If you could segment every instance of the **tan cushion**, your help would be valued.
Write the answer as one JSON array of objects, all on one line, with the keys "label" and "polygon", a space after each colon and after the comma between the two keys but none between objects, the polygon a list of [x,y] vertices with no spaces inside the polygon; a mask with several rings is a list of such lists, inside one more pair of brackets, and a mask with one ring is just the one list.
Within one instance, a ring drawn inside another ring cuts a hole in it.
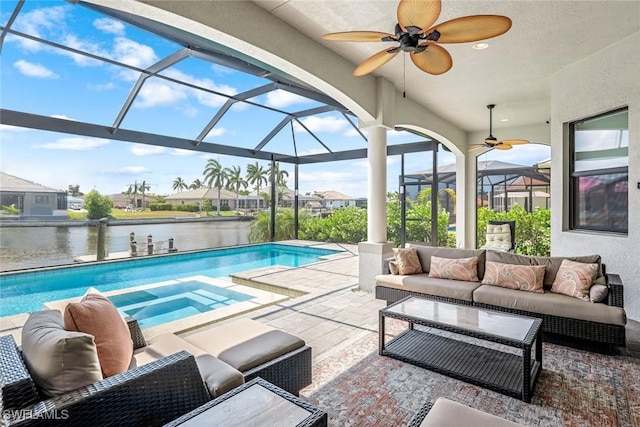
[{"label": "tan cushion", "polygon": [[605,324],[626,325],[626,315],[623,308],[610,306],[601,303],[595,304],[587,304],[583,301],[566,295],[547,292],[542,294],[509,289],[487,285],[482,285],[473,292],[474,302],[493,305],[536,313],[596,322]]},{"label": "tan cushion", "polygon": [[505,251],[512,250],[510,224],[502,224],[498,225],[488,224],[486,232],[486,243],[484,247],[485,249],[489,249]]},{"label": "tan cushion", "polygon": [[407,247],[415,248],[421,263],[423,272],[428,273],[430,270],[431,257],[434,256],[453,259],[466,258],[476,256],[478,259],[478,275],[479,279],[482,279],[484,274],[485,254],[485,249],[465,249],[427,246],[413,243],[408,243]]},{"label": "tan cushion", "polygon": [[601,278],[596,279],[594,283],[591,287],[589,291],[589,298],[591,302],[596,303],[604,302],[608,295],[608,288],[606,285],[606,281],[604,277],[599,277]]},{"label": "tan cushion", "polygon": [[450,400],[445,398],[440,397],[436,401],[431,409],[423,421],[419,426],[423,427],[517,427],[522,425],[479,410]]},{"label": "tan cushion", "polygon": [[46,396],[58,396],[101,380],[103,377],[93,336],[79,332],[65,331],[61,312],[57,310],[46,310],[31,313],[22,327],[22,351],[26,364],[33,379]]},{"label": "tan cushion", "polygon": [[454,259],[444,258],[433,256],[431,258],[431,267],[428,274],[430,278],[437,278],[476,282],[479,281],[477,274],[478,257],[474,257]]},{"label": "tan cushion", "polygon": [[398,275],[399,273],[399,269],[396,261],[390,261],[389,264],[389,270],[391,274]]},{"label": "tan cushion", "polygon": [[130,364],[133,352],[133,344],[128,326],[114,305],[104,295],[89,293],[78,303],[68,303],[64,313],[64,320],[65,330],[83,332],[94,336],[101,367],[105,378],[127,371]]},{"label": "tan cushion", "polygon": [[531,292],[543,293],[543,277],[545,273],[545,266],[536,266],[509,264],[487,261],[485,274],[481,284],[497,286]]},{"label": "tan cushion", "polygon": [[243,384],[245,379],[240,372],[229,365],[210,354],[179,337],[171,333],[166,333],[153,338],[149,342],[147,346],[134,351],[134,358],[138,366],[140,366],[184,350],[194,355],[201,375],[212,396],[219,396]]},{"label": "tan cushion", "polygon": [[250,319],[238,319],[231,322],[215,326],[193,334],[185,336],[185,340],[197,347],[227,363],[239,371],[244,372],[304,346],[305,342],[298,337],[267,325]]},{"label": "tan cushion", "polygon": [[393,252],[395,256],[399,274],[415,274],[422,273],[422,269],[421,264],[416,251],[414,248],[392,248]]},{"label": "tan cushion", "polygon": [[467,301],[472,302],[473,291],[481,284],[478,282],[473,282],[434,278],[431,278],[425,273],[413,275],[379,275],[375,277],[377,285],[414,292]]},{"label": "tan cushion", "polygon": [[589,264],[576,262],[566,259],[562,262],[551,288],[551,292],[560,293],[584,300],[589,302],[589,291],[592,285],[598,270],[598,265],[594,263]]}]

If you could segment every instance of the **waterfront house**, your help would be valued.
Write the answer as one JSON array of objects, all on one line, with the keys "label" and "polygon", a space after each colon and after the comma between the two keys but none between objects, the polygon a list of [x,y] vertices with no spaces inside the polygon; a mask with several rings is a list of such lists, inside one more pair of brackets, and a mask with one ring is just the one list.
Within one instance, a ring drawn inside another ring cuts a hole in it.
[{"label": "waterfront house", "polygon": [[5,213],[11,215],[15,212],[20,219],[59,219],[63,220],[68,218],[67,207],[67,195],[66,191],[53,189],[37,183],[2,172],[0,172],[0,203]]}]

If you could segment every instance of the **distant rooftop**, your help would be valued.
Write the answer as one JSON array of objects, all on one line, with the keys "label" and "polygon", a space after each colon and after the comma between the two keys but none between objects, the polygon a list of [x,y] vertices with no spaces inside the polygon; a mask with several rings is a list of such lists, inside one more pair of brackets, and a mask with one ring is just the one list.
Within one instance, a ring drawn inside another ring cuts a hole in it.
[{"label": "distant rooftop", "polygon": [[41,193],[45,192],[54,193],[64,192],[64,190],[58,190],[41,185],[3,172],[0,172],[0,191],[7,192],[37,192]]}]

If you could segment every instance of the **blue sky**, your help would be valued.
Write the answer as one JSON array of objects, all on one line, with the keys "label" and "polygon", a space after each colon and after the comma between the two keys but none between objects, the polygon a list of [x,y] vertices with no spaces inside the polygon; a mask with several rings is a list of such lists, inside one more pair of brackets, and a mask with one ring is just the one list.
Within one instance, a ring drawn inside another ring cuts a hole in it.
[{"label": "blue sky", "polygon": [[[64,189],[77,183],[84,193],[94,188],[104,194],[121,193],[131,184],[144,181],[150,185],[152,193],[173,194],[172,183],[178,176],[188,183],[201,178],[207,159],[216,157],[224,167],[240,166],[244,174],[247,164],[255,160],[92,138],[2,126],[0,130],[0,166],[2,171],[54,188]],[[2,108],[111,126],[140,73],[10,35],[5,40],[0,61],[0,100]],[[139,68],[145,68],[180,49],[178,45],[81,7],[62,1],[27,1],[12,28],[18,31],[93,53]],[[122,128],[194,139],[216,113],[227,98],[153,77],[148,79],[122,123]],[[249,104],[237,103],[205,138],[206,142],[254,148],[284,116]],[[367,160],[359,160],[300,166],[300,192],[336,190],[354,197],[367,197]],[[189,58],[165,70],[161,74],[221,93],[233,95],[266,84],[266,80],[194,58]],[[303,123],[334,151],[367,147],[366,143],[339,113],[328,113],[303,119]],[[481,160],[495,159],[529,165],[549,157],[549,148],[529,145],[481,156]],[[292,112],[319,106],[313,101],[279,90],[251,100],[256,103]],[[294,126],[297,154],[323,153],[327,151],[300,126]],[[292,129],[286,126],[264,149],[272,152],[294,154]],[[405,171],[410,172],[431,168],[431,154],[418,153],[405,156]],[[388,158],[388,191],[397,191],[400,157]],[[388,144],[412,142],[420,139],[410,134],[389,132]],[[4,27],[17,1],[1,0],[0,19]],[[293,165],[282,164],[280,168],[290,172],[289,187],[293,188]],[[449,153],[441,153],[441,163],[453,163],[454,157]],[[269,162],[258,161],[267,168]]]}]

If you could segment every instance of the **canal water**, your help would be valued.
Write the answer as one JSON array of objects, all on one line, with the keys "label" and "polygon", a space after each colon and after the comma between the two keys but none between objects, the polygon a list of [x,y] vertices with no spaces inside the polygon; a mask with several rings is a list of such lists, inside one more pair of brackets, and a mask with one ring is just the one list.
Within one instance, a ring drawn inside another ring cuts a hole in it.
[{"label": "canal water", "polygon": [[[74,258],[83,255],[95,255],[97,250],[97,226],[76,227],[53,226],[51,227],[10,227],[0,228],[0,272],[30,268],[61,265],[74,263]],[[174,238],[174,245],[179,251],[205,249],[248,244],[248,231],[251,221],[209,221],[201,222],[153,224],[121,225],[111,225],[107,227],[106,244],[109,253],[129,251],[130,233],[135,233],[135,238],[138,243],[146,242],[149,234],[153,240],[167,242],[169,238]]]}]

